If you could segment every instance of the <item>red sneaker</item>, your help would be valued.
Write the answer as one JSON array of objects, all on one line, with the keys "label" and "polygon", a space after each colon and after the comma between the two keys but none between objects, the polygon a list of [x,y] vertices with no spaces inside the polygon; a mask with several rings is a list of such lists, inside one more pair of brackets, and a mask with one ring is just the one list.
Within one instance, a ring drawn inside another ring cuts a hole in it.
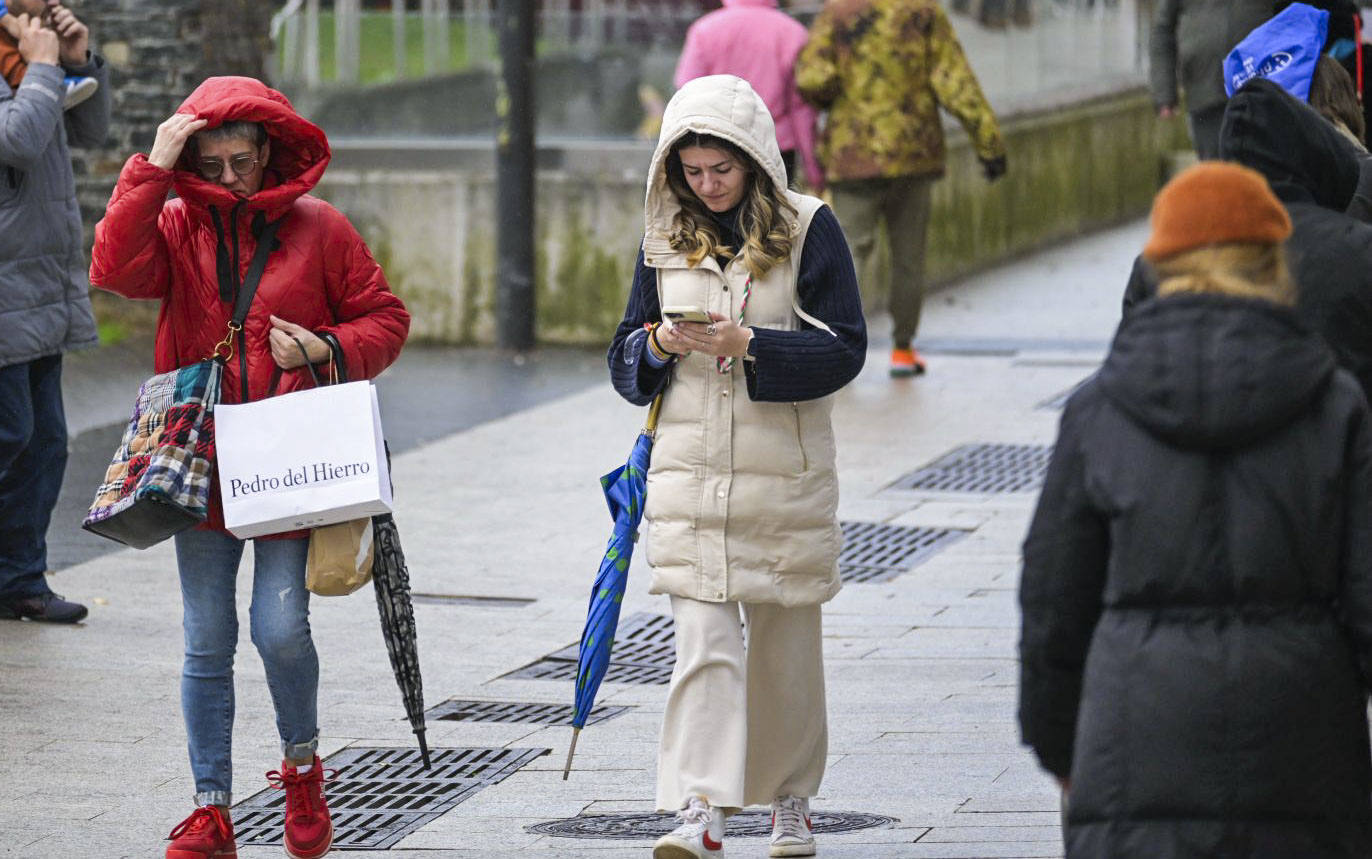
[{"label": "red sneaker", "polygon": [[216,806],[205,806],[196,809],[191,815],[175,827],[169,835],[171,842],[166,851],[166,859],[236,859],[237,853],[232,824]]},{"label": "red sneaker", "polygon": [[328,779],[317,754],[308,773],[300,774],[295,766],[283,761],[281,770],[268,772],[267,777],[272,786],[286,791],[286,809],[284,823],[284,851],[295,859],[318,859],[329,852],[333,837],[333,828],[322,786]]}]

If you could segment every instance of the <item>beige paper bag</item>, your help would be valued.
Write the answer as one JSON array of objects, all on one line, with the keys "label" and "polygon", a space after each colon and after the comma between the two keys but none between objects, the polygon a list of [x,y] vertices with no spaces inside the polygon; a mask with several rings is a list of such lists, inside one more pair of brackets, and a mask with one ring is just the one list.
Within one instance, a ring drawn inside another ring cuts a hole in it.
[{"label": "beige paper bag", "polygon": [[312,529],[307,562],[306,584],[309,592],[322,596],[338,596],[350,594],[371,580],[374,555],[372,520],[368,517]]}]

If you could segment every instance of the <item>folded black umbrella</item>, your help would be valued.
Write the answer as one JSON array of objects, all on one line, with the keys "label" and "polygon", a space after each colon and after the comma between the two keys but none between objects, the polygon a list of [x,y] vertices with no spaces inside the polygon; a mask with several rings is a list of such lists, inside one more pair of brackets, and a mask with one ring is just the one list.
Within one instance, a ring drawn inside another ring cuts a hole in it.
[{"label": "folded black umbrella", "polygon": [[390,514],[373,517],[374,554],[373,580],[383,636],[396,680],[402,695],[404,707],[417,739],[425,768],[430,768],[431,764],[427,745],[421,673],[418,658],[416,628],[408,573],[396,526]]}]

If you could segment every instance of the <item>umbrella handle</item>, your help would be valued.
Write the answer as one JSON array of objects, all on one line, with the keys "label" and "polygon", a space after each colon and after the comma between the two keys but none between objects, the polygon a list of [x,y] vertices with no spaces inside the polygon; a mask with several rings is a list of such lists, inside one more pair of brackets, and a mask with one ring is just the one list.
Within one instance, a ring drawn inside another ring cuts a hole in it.
[{"label": "umbrella handle", "polygon": [[663,399],[663,394],[659,393],[654,399],[650,407],[649,413],[643,429],[644,434],[651,435],[655,434],[662,405]]},{"label": "umbrella handle", "polygon": [[581,729],[579,728],[573,728],[572,737],[564,769],[563,778],[564,781],[568,780],[570,769]]}]

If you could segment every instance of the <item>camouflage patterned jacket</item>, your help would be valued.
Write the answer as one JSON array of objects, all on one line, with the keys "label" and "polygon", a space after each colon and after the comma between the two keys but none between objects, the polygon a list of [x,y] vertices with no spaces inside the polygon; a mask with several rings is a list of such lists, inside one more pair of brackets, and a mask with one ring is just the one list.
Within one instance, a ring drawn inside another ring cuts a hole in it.
[{"label": "camouflage patterned jacket", "polygon": [[945,145],[938,107],[943,106],[966,127],[979,157],[986,160],[1006,154],[996,119],[938,0],[828,0],[812,25],[810,41],[796,61],[797,84],[804,99],[829,113],[818,150],[821,161],[830,181],[943,174]]}]

